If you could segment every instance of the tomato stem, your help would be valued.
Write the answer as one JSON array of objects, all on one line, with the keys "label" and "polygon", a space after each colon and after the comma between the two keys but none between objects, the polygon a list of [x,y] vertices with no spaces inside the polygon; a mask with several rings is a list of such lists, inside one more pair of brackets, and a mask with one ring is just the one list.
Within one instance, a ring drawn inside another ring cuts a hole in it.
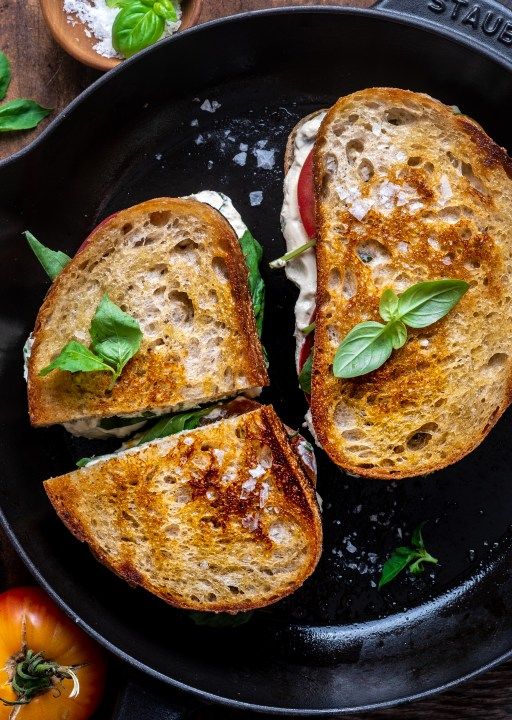
[{"label": "tomato stem", "polygon": [[70,697],[77,697],[79,690],[79,680],[72,666],[62,666],[55,662],[45,659],[42,652],[35,653],[28,649],[19,656],[13,659],[14,667],[11,685],[17,696],[16,700],[10,701],[0,698],[0,702],[9,706],[13,706],[27,704],[36,696],[53,688],[65,679],[70,679],[74,682]]}]

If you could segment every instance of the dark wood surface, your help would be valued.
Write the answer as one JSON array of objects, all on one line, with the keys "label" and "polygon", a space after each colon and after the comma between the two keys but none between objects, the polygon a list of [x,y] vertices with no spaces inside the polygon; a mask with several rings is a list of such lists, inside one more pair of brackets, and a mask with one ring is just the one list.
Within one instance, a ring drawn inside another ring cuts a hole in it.
[{"label": "dark wood surface", "polygon": [[[8,97],[31,97],[58,112],[100,75],[96,72],[80,65],[61,50],[49,36],[40,13],[38,0],[0,0],[0,47],[8,56],[12,62],[13,80]],[[343,716],[348,720],[367,720],[371,718],[384,718],[391,720],[512,720],[512,661],[440,696],[399,708],[370,714]],[[252,9],[295,4],[334,4],[335,0],[318,0],[310,2],[295,0],[204,0],[201,21]],[[6,538],[0,532],[0,586],[5,587],[31,581],[26,571],[17,559]],[[44,122],[36,131],[0,137],[0,158],[7,157],[29,143],[44,128]],[[221,720],[240,720],[248,715],[212,709],[200,714],[202,718]],[[372,5],[372,0],[352,0],[338,4],[366,7]],[[100,715],[100,720],[106,720],[110,713],[107,706]],[[114,678],[123,672],[121,668],[114,668]]]}]

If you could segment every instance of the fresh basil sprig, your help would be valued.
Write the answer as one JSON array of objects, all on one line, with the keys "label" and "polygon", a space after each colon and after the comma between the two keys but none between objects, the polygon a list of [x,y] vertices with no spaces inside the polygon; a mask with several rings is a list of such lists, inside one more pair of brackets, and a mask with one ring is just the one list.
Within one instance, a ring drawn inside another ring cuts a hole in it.
[{"label": "fresh basil sprig", "polygon": [[203,416],[213,410],[214,406],[198,409],[169,416],[164,416],[143,434],[140,438],[137,444],[139,445],[175,434],[184,430],[191,430],[198,427]]},{"label": "fresh basil sprig", "polygon": [[239,240],[248,270],[248,276],[249,288],[252,300],[254,314],[259,337],[261,337],[263,325],[265,294],[265,286],[259,268],[263,253],[262,247],[258,241],[253,237],[249,230],[246,230]]},{"label": "fresh basil sprig", "polygon": [[[23,98],[19,98],[3,103],[0,107],[0,133],[6,132],[26,130],[34,128],[52,111],[43,107],[33,100]],[[11,72],[9,60],[4,53],[0,51],[0,100],[4,99],[10,84],[11,78]]]},{"label": "fresh basil sprig", "polygon": [[198,626],[205,626],[215,628],[239,627],[247,623],[255,613],[253,611],[241,612],[234,614],[227,613],[199,612],[192,611],[187,613],[188,617]]},{"label": "fresh basil sprig", "polygon": [[0,100],[4,99],[6,95],[11,79],[11,75],[10,64],[8,59],[6,55],[2,52],[0,52]]},{"label": "fresh basil sprig", "polygon": [[395,549],[392,554],[385,563],[382,569],[378,587],[379,589],[390,582],[401,572],[408,567],[410,572],[415,575],[421,574],[425,569],[423,565],[425,563],[437,564],[438,560],[428,553],[425,547],[422,535],[422,528],[425,523],[421,523],[414,531],[411,538],[411,547],[400,546]]},{"label": "fresh basil sprig", "polygon": [[24,234],[28,242],[30,247],[43,268],[52,281],[57,277],[65,266],[70,262],[71,258],[66,254],[60,251],[54,251],[48,248],[38,241],[32,233],[25,231]]},{"label": "fresh basil sprig", "polygon": [[105,371],[113,374],[112,385],[116,382],[126,364],[139,350],[142,340],[142,332],[138,323],[135,319],[123,311],[105,294],[99,304],[91,323],[90,334],[92,342],[91,349],[87,348],[83,343],[73,340],[66,344],[57,357],[47,366],[40,371],[39,375],[44,376],[56,369],[71,372],[92,372]]},{"label": "fresh basil sprig", "polygon": [[373,371],[382,366],[390,356],[393,350],[403,347],[407,339],[407,326],[415,328],[424,328],[443,318],[460,300],[469,288],[469,283],[451,278],[417,283],[398,296],[390,289],[385,290],[380,298],[379,312],[386,325],[375,321],[369,321],[358,324],[348,333],[339,346],[335,355],[333,365],[333,375],[340,378],[351,378],[360,376]]},{"label": "fresh basil sprig", "polygon": [[176,9],[171,0],[111,0],[108,4],[112,7],[121,7],[120,11],[114,21],[112,29],[112,39],[114,48],[125,57],[129,57],[159,40],[164,32],[166,22],[174,22],[178,19]]},{"label": "fresh basil sprig", "polygon": [[300,372],[298,378],[299,385],[303,392],[307,394],[311,394],[311,379],[312,373],[313,355],[313,351],[311,351]]},{"label": "fresh basil sprig", "polygon": [[4,103],[0,108],[0,132],[7,132],[33,129],[38,125],[40,121],[50,114],[51,109],[45,108],[40,105],[35,101],[30,99],[20,98]]}]

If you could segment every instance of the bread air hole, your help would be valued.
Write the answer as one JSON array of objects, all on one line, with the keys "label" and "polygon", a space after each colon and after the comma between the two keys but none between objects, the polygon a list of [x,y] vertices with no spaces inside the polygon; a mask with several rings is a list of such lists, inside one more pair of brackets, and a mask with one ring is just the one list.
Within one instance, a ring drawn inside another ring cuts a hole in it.
[{"label": "bread air hole", "polygon": [[432,434],[438,430],[438,425],[435,423],[427,423],[422,426],[416,431],[410,435],[406,443],[408,449],[415,451],[424,448],[430,441],[432,437]]},{"label": "bread air hole", "polygon": [[349,164],[353,165],[356,161],[364,149],[364,145],[362,141],[358,139],[353,139],[348,142],[346,146],[346,153]]},{"label": "bread air hole", "polygon": [[384,115],[385,120],[390,124],[395,126],[399,126],[415,122],[417,118],[416,114],[403,108],[395,107],[386,111]]},{"label": "bread air hole", "polygon": [[499,368],[504,367],[508,360],[508,353],[496,353],[491,356],[487,362],[487,366],[491,368]]},{"label": "bread air hole", "polygon": [[229,280],[227,265],[224,259],[220,257],[214,257],[212,263],[212,267],[214,271],[217,275],[221,281],[226,282]]},{"label": "bread air hole", "polygon": [[345,299],[349,300],[354,297],[357,291],[357,281],[355,275],[351,269],[347,269],[344,276],[342,288],[342,294]]},{"label": "bread air hole", "polygon": [[358,173],[363,182],[367,182],[371,180],[374,175],[375,170],[373,165],[371,161],[366,158],[364,158],[359,165],[358,169]]},{"label": "bread air hole", "polygon": [[390,257],[390,253],[384,245],[378,241],[370,240],[360,245],[356,250],[356,252],[360,260],[365,264],[381,265],[387,262]]},{"label": "bread air hole", "polygon": [[158,227],[162,227],[168,223],[172,214],[168,211],[155,211],[149,215],[149,221],[153,226]]},{"label": "bread air hole", "polygon": [[169,321],[174,324],[182,325],[186,324],[190,324],[194,317],[194,308],[191,300],[187,293],[178,291],[173,291],[169,294],[168,313]]}]

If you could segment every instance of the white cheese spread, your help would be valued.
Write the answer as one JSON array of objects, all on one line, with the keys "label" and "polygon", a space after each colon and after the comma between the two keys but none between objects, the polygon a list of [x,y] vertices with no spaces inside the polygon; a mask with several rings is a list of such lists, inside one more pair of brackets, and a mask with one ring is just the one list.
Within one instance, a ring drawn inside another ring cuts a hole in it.
[{"label": "white cheese spread", "polygon": [[[323,110],[318,112],[315,116],[303,124],[297,133],[294,143],[293,161],[284,179],[284,198],[281,214],[281,225],[288,252],[305,244],[309,239],[302,222],[299,209],[297,195],[298,180],[305,161],[312,149],[321,123],[327,111]],[[315,251],[311,248],[286,265],[286,276],[299,287],[299,294],[295,307],[297,351],[296,357],[297,363],[301,347],[304,340],[302,329],[309,325],[315,308],[315,303],[317,276]]]}]

